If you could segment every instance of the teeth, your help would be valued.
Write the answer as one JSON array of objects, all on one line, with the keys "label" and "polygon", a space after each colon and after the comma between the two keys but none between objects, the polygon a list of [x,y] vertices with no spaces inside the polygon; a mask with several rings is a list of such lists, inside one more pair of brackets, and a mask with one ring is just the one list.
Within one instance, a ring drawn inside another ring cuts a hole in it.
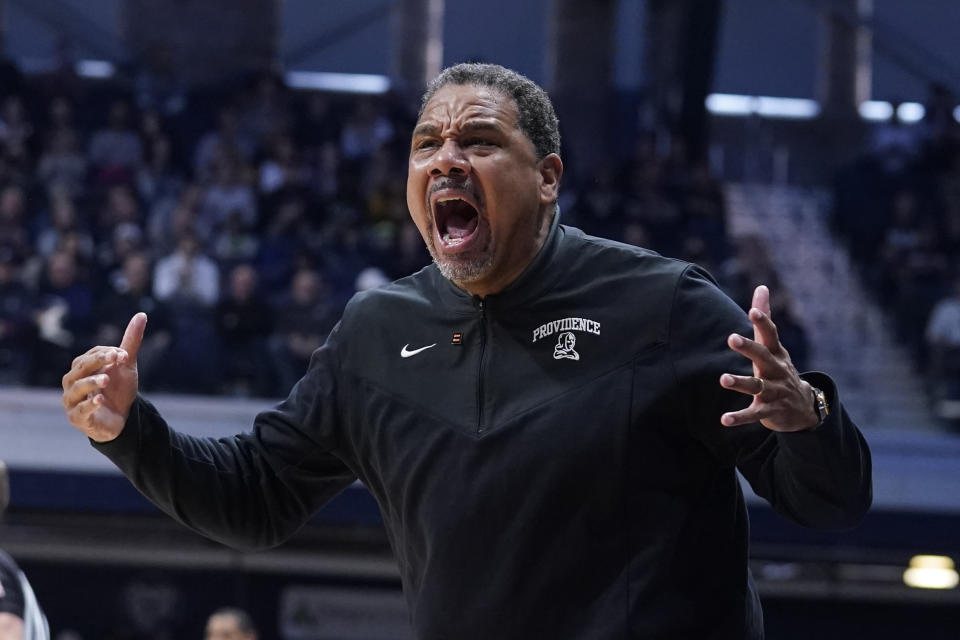
[{"label": "teeth", "polygon": [[443,240],[446,244],[454,246],[458,245],[463,242],[463,238],[459,237],[453,237],[448,233],[443,235]]},{"label": "teeth", "polygon": [[457,196],[447,196],[443,197],[444,196],[437,198],[436,202],[439,203],[443,203],[451,201],[463,200],[463,199]]}]

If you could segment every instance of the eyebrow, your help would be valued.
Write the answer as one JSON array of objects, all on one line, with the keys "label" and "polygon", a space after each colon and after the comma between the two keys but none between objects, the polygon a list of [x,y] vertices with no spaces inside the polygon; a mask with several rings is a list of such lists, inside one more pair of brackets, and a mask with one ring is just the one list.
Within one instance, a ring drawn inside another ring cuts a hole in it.
[{"label": "eyebrow", "polygon": [[482,120],[475,120],[466,122],[461,129],[463,131],[489,131],[500,132],[502,128],[492,121]]},{"label": "eyebrow", "polygon": [[412,135],[415,137],[421,135],[425,136],[432,135],[437,135],[439,128],[431,124],[425,123],[415,127]]},{"label": "eyebrow", "polygon": [[[472,120],[465,123],[460,129],[461,132],[491,131],[496,132],[502,132],[502,128],[497,123],[487,120]],[[415,128],[412,135],[413,137],[422,136],[435,136],[439,135],[440,128],[433,124],[427,123],[423,123]]]}]

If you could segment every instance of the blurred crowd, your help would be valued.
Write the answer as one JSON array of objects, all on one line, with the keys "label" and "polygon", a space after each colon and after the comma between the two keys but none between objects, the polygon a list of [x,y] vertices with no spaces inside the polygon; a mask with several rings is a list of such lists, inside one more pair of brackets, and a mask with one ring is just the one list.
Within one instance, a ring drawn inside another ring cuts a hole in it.
[{"label": "blurred crowd", "polygon": [[946,87],[932,84],[925,107],[925,116],[921,122],[908,124],[899,119],[896,108],[892,119],[874,129],[871,143],[857,161],[838,175],[835,190],[834,228],[843,236],[866,284],[883,308],[889,311],[896,337],[909,351],[918,370],[927,376],[933,401],[947,397],[960,398],[960,126],[953,115],[958,100]]},{"label": "blurred crowd", "polygon": [[[161,64],[150,64],[125,82],[90,81],[68,76],[23,78],[10,64],[0,70],[0,300],[0,384],[57,386],[73,357],[95,344],[117,344],[131,315],[141,309],[149,314],[148,332],[140,354],[141,386],[150,391],[271,396],[283,395],[306,368],[311,352],[323,342],[352,293],[410,274],[430,261],[419,234],[406,213],[405,185],[408,137],[416,117],[416,102],[395,95],[369,96],[291,90],[275,75],[265,73],[235,87],[188,93]],[[688,162],[679,144],[663,153],[653,135],[640,137],[631,158],[578,175],[568,169],[560,203],[564,223],[705,265],[744,307],[749,306],[751,285],[760,278],[775,286],[777,277],[759,245],[730,241],[722,187],[705,164]],[[804,339],[802,329],[792,320],[798,342]]]},{"label": "blurred crowd", "polygon": [[125,85],[19,77],[8,65],[0,99],[0,384],[58,385],[72,358],[95,344],[116,344],[130,316],[139,309],[149,313],[148,330],[139,368],[144,388],[199,393],[274,395],[285,392],[305,369],[310,355],[334,325],[347,299],[355,292],[410,273],[430,261],[405,211],[406,140],[415,114],[387,98],[292,92],[270,73],[210,95],[189,94],[144,72]]}]

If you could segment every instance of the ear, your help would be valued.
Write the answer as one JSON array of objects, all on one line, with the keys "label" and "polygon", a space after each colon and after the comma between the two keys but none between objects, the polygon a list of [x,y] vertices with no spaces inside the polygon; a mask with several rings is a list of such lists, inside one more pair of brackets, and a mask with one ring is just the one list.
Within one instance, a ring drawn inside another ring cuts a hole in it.
[{"label": "ear", "polygon": [[538,170],[540,174],[540,185],[539,187],[541,204],[550,204],[556,202],[559,192],[559,187],[563,172],[563,165],[562,161],[558,155],[554,153],[550,153],[543,158],[538,162]]}]

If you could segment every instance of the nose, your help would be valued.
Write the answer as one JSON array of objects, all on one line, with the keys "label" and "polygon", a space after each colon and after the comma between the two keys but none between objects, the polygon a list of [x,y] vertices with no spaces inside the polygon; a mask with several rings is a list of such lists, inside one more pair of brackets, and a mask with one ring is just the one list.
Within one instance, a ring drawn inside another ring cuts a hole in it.
[{"label": "nose", "polygon": [[454,139],[447,139],[443,143],[439,150],[433,156],[430,169],[431,176],[454,175],[466,175],[469,169],[469,163],[460,146]]}]

